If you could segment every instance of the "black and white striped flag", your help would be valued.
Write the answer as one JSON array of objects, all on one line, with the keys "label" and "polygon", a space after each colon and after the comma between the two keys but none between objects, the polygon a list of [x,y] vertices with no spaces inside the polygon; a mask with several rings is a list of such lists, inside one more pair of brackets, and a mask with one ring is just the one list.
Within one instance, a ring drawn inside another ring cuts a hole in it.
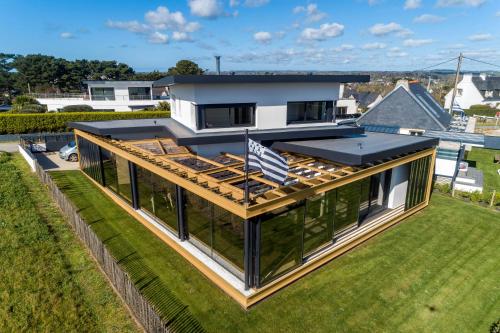
[{"label": "black and white striped flag", "polygon": [[249,166],[261,170],[264,175],[269,179],[277,183],[284,184],[288,173],[288,165],[287,160],[272,150],[248,138],[248,156]]}]

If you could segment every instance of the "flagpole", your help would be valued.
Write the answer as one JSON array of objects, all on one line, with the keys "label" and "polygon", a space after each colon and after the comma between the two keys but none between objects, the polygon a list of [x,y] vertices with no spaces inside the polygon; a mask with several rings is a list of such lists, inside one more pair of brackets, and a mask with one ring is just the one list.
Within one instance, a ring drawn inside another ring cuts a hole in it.
[{"label": "flagpole", "polygon": [[244,164],[245,178],[244,197],[244,202],[246,207],[248,207],[248,201],[249,197],[248,190],[248,175],[249,171],[248,162],[248,146],[249,140],[248,133],[248,129],[245,129],[245,166]]}]

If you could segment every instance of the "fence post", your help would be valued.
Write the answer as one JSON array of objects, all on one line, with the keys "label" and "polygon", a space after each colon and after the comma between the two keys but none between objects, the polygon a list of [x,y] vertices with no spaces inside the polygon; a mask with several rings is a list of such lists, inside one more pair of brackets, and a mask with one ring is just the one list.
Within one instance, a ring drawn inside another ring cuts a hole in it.
[{"label": "fence post", "polygon": [[490,201],[490,205],[488,206],[493,207],[496,195],[496,190],[493,190],[492,196]]}]

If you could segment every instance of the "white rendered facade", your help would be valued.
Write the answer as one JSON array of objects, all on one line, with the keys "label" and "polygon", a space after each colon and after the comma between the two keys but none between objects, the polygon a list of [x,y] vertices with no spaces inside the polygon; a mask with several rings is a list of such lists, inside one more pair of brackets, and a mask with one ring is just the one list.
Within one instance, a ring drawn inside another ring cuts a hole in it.
[{"label": "white rendered facade", "polygon": [[[177,121],[195,132],[234,131],[240,131],[246,128],[253,129],[264,129],[287,128],[315,125],[314,126],[331,125],[332,122],[287,123],[287,103],[292,102],[332,101],[333,106],[342,94],[343,84],[335,82],[322,83],[312,82],[284,83],[256,83],[182,84],[176,84],[169,87],[171,107],[171,117]],[[198,106],[203,105],[226,104],[237,104],[244,103],[255,104],[255,119],[254,126],[218,128],[209,128],[199,129],[197,125]]]},{"label": "white rendered facade", "polygon": [[[492,107],[500,107],[500,99],[486,100],[481,93],[472,80],[474,76],[473,74],[465,74],[462,79],[457,85],[457,92],[455,97],[455,101],[461,108],[465,109],[469,109],[473,105],[488,105]],[[445,109],[449,109],[453,93],[453,89],[446,94],[445,99]],[[487,76],[481,75],[481,80],[486,80]]]},{"label": "white rendered facade", "polygon": [[131,111],[138,110],[148,107],[153,107],[158,105],[161,96],[155,96],[153,92],[152,81],[83,81],[87,86],[87,94],[33,94],[40,104],[47,105],[48,111],[58,111],[66,106],[73,105],[88,105],[97,110]]}]

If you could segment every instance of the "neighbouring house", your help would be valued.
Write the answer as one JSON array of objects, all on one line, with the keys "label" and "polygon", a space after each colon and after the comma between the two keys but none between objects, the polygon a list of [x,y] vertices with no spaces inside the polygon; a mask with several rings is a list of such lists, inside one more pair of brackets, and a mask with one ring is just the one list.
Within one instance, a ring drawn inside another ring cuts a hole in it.
[{"label": "neighbouring house", "polygon": [[351,115],[360,114],[371,108],[375,105],[382,100],[382,95],[378,93],[372,92],[358,92],[351,88],[346,88],[343,93],[343,97],[337,101],[337,109],[339,114]]},{"label": "neighbouring house", "polygon": [[87,87],[87,92],[80,94],[69,94],[65,93],[59,94],[55,93],[39,94],[40,93],[32,94],[41,104],[47,105],[48,111],[60,111],[64,106],[75,105],[88,105],[96,110],[117,111],[132,111],[157,106],[160,101],[166,98],[166,92],[158,89],[153,89],[153,81],[113,81],[99,80],[97,81],[82,81]]},{"label": "neighbouring house", "polygon": [[[494,108],[500,108],[500,77],[488,76],[484,74],[476,75],[478,74],[464,74],[461,81],[457,84],[457,90],[455,98],[455,102],[463,109],[468,109],[473,105],[487,105]],[[453,93],[453,88],[445,97],[445,108],[449,109]]]},{"label": "neighbouring house", "polygon": [[[438,139],[428,137],[365,132],[363,127],[342,125],[335,120],[334,102],[342,95],[343,84],[349,82],[367,82],[370,77],[357,75],[203,75],[199,76],[170,76],[156,81],[153,86],[166,88],[171,96],[172,118],[69,123],[75,130],[82,171],[122,207],[241,305],[249,307],[362,242],[428,205]],[[273,181],[257,169],[251,168],[248,175],[248,201],[245,200],[245,132],[248,128],[250,138],[280,153],[288,165],[287,179],[281,184]]]}]

